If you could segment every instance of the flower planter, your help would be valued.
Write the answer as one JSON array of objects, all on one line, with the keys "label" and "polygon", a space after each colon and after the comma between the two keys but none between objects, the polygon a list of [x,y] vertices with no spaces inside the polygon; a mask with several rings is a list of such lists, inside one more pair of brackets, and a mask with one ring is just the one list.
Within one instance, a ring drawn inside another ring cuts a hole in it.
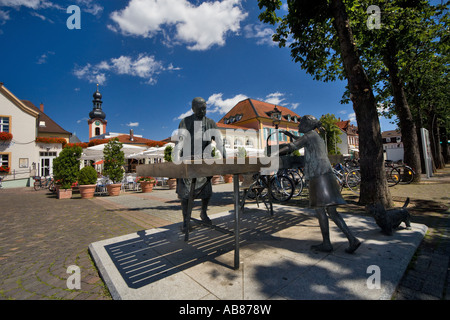
[{"label": "flower planter", "polygon": [[93,185],[80,185],[78,186],[80,193],[82,199],[89,199],[94,197],[94,195],[96,188],[96,184],[91,184]]},{"label": "flower planter", "polygon": [[58,199],[70,199],[72,196],[72,189],[66,189],[58,188],[57,193]]},{"label": "flower planter", "polygon": [[154,182],[146,181],[141,181],[140,183],[141,189],[143,193],[147,193],[151,192],[153,188]]},{"label": "flower planter", "polygon": [[121,188],[121,184],[120,183],[118,184],[110,184],[106,186],[109,196],[118,196],[120,193]]},{"label": "flower planter", "polygon": [[170,189],[175,189],[176,187],[176,179],[174,178],[168,179],[168,183],[167,181],[169,188]]}]

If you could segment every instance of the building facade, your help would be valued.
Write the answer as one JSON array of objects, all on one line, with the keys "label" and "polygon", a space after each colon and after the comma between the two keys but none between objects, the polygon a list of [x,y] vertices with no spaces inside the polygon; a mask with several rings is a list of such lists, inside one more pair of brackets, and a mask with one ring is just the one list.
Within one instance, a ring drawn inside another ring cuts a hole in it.
[{"label": "building facade", "polygon": [[31,178],[36,175],[41,176],[51,175],[53,159],[57,157],[62,149],[63,144],[69,141],[71,133],[62,128],[47,115],[44,112],[44,106],[42,103],[38,109],[31,101],[24,100],[20,100],[0,82],[0,138],[0,173],[4,187],[12,187],[29,186],[31,183]]},{"label": "building facade", "polygon": [[390,130],[382,132],[383,150],[385,160],[399,161],[404,159],[404,149],[402,140],[402,136],[399,130]]},{"label": "building facade", "polygon": [[[225,141],[225,145],[230,148],[235,148],[243,147],[247,148],[264,149],[267,144],[271,145],[276,143],[277,139],[276,132],[276,126],[280,130],[285,130],[290,132],[294,135],[298,136],[298,123],[301,117],[296,113],[285,107],[264,102],[249,98],[239,102],[221,119],[217,123],[218,127],[221,131]],[[275,124],[271,116],[276,107],[281,114]],[[285,143],[290,139],[285,135],[279,132],[278,137],[279,143]]]},{"label": "building facade", "polygon": [[354,157],[358,157],[359,151],[359,142],[358,127],[350,123],[350,120],[341,121],[340,118],[339,121],[335,124],[344,132],[345,132],[347,140],[347,150],[343,150],[343,149],[340,150],[342,154],[350,154],[356,156]]}]

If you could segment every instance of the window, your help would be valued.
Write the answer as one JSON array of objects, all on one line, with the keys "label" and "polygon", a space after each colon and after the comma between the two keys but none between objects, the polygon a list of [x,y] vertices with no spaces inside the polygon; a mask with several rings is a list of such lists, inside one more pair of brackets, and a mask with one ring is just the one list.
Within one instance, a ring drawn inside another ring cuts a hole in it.
[{"label": "window", "polygon": [[10,117],[2,116],[0,116],[0,132],[10,132]]},{"label": "window", "polygon": [[100,134],[100,129],[101,128],[97,127],[95,129],[95,136],[101,135]]},{"label": "window", "polygon": [[9,167],[9,154],[0,154],[0,167]]}]

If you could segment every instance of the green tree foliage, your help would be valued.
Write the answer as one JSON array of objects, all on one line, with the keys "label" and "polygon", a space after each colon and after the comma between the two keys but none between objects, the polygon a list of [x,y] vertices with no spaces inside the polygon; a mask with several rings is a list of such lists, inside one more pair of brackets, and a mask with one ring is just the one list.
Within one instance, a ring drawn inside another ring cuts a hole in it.
[{"label": "green tree foliage", "polygon": [[97,180],[97,173],[95,169],[91,166],[87,166],[82,168],[79,172],[78,177],[78,183],[81,185],[91,185],[96,184]]},{"label": "green tree foliage", "polygon": [[328,114],[322,115],[320,119],[322,126],[325,130],[322,135],[326,140],[327,149],[329,154],[341,154],[340,149],[336,146],[342,142],[341,136],[342,132],[337,125],[338,120],[334,114]]},{"label": "green tree foliage", "polygon": [[123,146],[118,140],[117,138],[110,140],[105,146],[103,151],[104,157],[104,173],[115,183],[120,182],[123,178],[123,171],[122,167],[125,163],[124,152],[121,150]]},{"label": "green tree foliage", "polygon": [[350,19],[353,1],[349,0],[287,0],[288,13],[282,17],[278,16],[282,3],[277,0],[258,0],[259,7],[264,10],[260,15],[260,20],[277,26],[277,31],[273,38],[281,46],[290,45],[292,59],[317,80],[330,81],[338,79],[347,79],[349,96],[353,104],[359,131],[360,141],[361,188],[360,199],[361,204],[380,202],[387,207],[393,206],[385,177],[381,135],[376,102],[370,81],[360,59],[360,55],[354,37]]},{"label": "green tree foliage", "polygon": [[173,150],[174,149],[171,145],[167,145],[164,150],[164,160],[168,162],[172,162],[173,160],[172,156]]},{"label": "green tree foliage", "polygon": [[53,160],[53,172],[55,180],[59,182],[62,189],[70,189],[73,183],[75,183],[77,180],[80,164],[80,159],[82,151],[82,148],[78,146],[72,147],[67,147],[63,149],[60,153],[58,157]]}]

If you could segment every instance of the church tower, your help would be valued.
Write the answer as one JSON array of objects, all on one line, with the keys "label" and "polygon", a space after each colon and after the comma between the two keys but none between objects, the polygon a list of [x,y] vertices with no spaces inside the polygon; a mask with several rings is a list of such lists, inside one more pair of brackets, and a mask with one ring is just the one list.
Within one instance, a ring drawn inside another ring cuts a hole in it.
[{"label": "church tower", "polygon": [[102,96],[98,89],[98,83],[97,85],[97,89],[93,96],[94,100],[93,101],[93,110],[89,114],[89,118],[88,122],[89,126],[89,140],[96,136],[106,133],[106,127],[107,121],[105,120],[106,116],[102,109]]}]

